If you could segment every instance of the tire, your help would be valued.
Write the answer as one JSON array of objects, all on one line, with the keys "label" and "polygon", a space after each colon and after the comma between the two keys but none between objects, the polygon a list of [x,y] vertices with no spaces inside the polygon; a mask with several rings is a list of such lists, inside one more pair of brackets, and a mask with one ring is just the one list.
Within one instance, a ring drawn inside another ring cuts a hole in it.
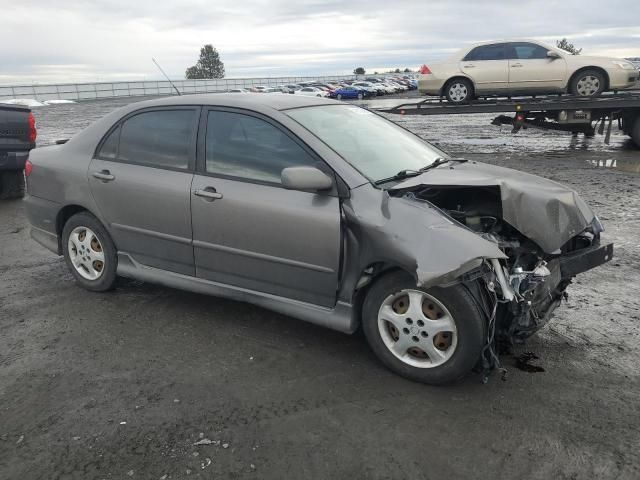
[{"label": "tire", "polygon": [[590,97],[599,95],[604,91],[606,82],[604,74],[601,71],[592,69],[588,69],[580,72],[573,76],[569,86],[569,90],[571,94],[579,96]]},{"label": "tire", "polygon": [[24,196],[25,188],[25,179],[23,170],[8,170],[4,171],[0,171],[0,199],[22,198]]},{"label": "tire", "polygon": [[359,99],[357,100],[362,100],[364,97],[363,93],[358,93],[357,98]]},{"label": "tire", "polygon": [[99,292],[110,290],[114,286],[116,278],[117,262],[116,248],[109,234],[97,218],[87,212],[81,212],[70,217],[64,226],[62,234],[62,248],[65,261],[77,284],[88,290]]},{"label": "tire", "polygon": [[470,80],[462,78],[458,78],[449,81],[445,86],[444,90],[445,96],[450,103],[457,104],[462,104],[467,103],[474,98],[474,88],[472,83]]},{"label": "tire", "polygon": [[[369,346],[384,365],[397,374],[414,381],[434,385],[450,383],[460,379],[471,371],[480,359],[485,337],[485,322],[482,312],[469,292],[461,284],[446,288],[434,287],[427,290],[416,287],[414,279],[404,272],[397,271],[385,275],[375,282],[367,293],[362,307],[362,327]],[[416,311],[411,303],[412,298],[422,302]],[[425,309],[434,320],[425,314]],[[393,353],[392,348],[396,348],[398,353]]]},{"label": "tire", "polygon": [[640,114],[636,116],[635,120],[632,125],[630,132],[630,134],[631,138],[637,147],[640,148]]},{"label": "tire", "polygon": [[342,98],[342,94],[337,94],[337,97],[336,95],[337,100],[342,100],[343,96]]}]

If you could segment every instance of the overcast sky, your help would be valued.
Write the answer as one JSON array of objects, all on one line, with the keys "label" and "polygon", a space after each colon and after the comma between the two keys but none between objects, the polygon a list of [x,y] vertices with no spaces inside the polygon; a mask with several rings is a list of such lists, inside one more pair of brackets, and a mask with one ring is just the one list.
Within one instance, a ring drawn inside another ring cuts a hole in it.
[{"label": "overcast sky", "polygon": [[439,59],[471,42],[521,36],[551,42],[564,36],[583,49],[583,53],[623,57],[640,56],[640,0],[634,0],[516,0],[343,0],[172,0],[0,0],[0,83],[11,83],[96,81],[158,78],[159,74],[151,61],[154,56],[172,78],[183,78],[185,69],[196,62],[201,45],[211,43],[219,50],[229,77],[350,73],[358,65],[370,71],[391,67],[414,67]]}]

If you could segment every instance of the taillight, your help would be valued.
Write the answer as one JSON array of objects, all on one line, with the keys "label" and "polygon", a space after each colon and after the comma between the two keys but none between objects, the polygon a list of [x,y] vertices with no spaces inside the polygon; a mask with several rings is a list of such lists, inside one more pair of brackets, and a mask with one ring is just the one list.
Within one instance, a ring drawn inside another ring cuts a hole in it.
[{"label": "taillight", "polygon": [[32,112],[30,112],[29,115],[28,119],[29,129],[28,137],[29,143],[34,144],[36,141],[37,136],[37,132],[35,118]]},{"label": "taillight", "polygon": [[420,73],[423,74],[430,74],[432,73],[428,66],[425,63],[420,69]]},{"label": "taillight", "polygon": [[25,176],[28,177],[31,175],[33,169],[33,165],[31,161],[29,160],[27,160],[24,168]]}]

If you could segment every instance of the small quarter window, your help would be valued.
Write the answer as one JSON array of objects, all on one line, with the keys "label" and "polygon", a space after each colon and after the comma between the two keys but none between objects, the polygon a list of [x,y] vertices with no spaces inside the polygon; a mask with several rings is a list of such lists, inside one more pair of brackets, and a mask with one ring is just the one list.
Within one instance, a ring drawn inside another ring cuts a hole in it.
[{"label": "small quarter window", "polygon": [[98,158],[107,159],[115,159],[117,155],[117,151],[118,147],[120,131],[120,126],[118,126],[109,134],[102,144],[97,156]]}]

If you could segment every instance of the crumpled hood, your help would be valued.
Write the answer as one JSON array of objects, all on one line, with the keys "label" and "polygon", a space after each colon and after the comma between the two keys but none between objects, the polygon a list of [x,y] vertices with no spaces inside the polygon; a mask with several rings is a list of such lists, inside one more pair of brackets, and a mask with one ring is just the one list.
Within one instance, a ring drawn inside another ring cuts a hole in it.
[{"label": "crumpled hood", "polygon": [[461,163],[453,161],[418,176],[408,179],[393,187],[391,191],[410,190],[418,186],[499,186],[502,201],[503,219],[527,237],[535,242],[547,253],[554,253],[569,240],[581,232],[591,224],[594,218],[594,213],[575,191],[559,183],[533,175],[510,169],[472,161]]}]

